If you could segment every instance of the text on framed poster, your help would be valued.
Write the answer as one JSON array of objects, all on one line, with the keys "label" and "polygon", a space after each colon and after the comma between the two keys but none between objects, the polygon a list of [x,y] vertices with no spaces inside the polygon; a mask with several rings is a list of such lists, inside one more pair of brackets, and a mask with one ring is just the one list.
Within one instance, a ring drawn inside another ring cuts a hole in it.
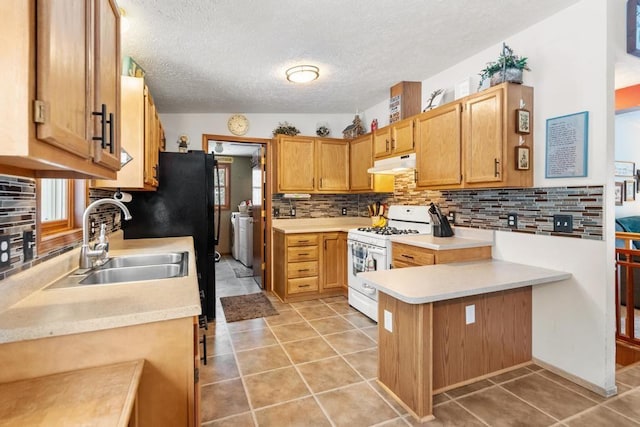
[{"label": "text on framed poster", "polygon": [[587,177],[588,143],[588,111],[583,112],[547,119],[546,128],[546,163],[545,178],[580,177]]}]

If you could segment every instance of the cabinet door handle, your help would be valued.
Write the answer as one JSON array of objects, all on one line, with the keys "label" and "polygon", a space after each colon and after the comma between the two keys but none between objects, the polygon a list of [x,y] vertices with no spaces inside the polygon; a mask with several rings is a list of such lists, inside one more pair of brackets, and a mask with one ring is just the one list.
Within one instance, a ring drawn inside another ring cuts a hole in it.
[{"label": "cabinet door handle", "polygon": [[391,142],[392,150],[396,150],[397,149],[396,142],[395,138],[392,138]]},{"label": "cabinet door handle", "polygon": [[101,104],[101,110],[96,112],[96,111],[92,112],[92,116],[101,116],[101,125],[100,136],[93,136],[92,140],[101,142],[101,147],[102,149],[106,148],[106,143],[105,138],[107,121],[106,118],[107,113],[106,108],[106,104]]},{"label": "cabinet door handle", "polygon": [[320,178],[319,185],[320,183],[319,187],[322,188],[323,184],[323,178]]},{"label": "cabinet door handle", "polygon": [[113,113],[109,113],[109,118],[108,122],[109,128],[109,142],[105,144],[103,142],[103,148],[109,147],[109,151],[112,155],[114,152],[114,130],[115,124],[114,115]]},{"label": "cabinet door handle", "polygon": [[497,177],[499,176],[499,168],[500,162],[498,158],[495,158],[494,161],[494,176]]},{"label": "cabinet door handle", "polygon": [[158,165],[154,165],[154,167],[153,165],[154,173],[153,177],[154,179],[158,179]]},{"label": "cabinet door handle", "polygon": [[389,139],[386,139],[386,147],[385,152],[388,152],[389,150]]},{"label": "cabinet door handle", "polygon": [[414,170],[414,182],[417,183],[418,181],[419,176],[419,172],[416,168],[416,170]]}]

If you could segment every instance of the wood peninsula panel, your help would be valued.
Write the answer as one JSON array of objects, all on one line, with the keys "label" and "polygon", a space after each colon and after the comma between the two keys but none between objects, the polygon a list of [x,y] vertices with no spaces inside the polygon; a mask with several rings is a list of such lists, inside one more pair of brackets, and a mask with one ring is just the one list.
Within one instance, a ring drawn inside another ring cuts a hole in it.
[{"label": "wood peninsula panel", "polygon": [[[431,334],[433,325],[432,304],[408,304],[394,298],[380,291],[378,300],[379,336],[379,365],[378,380],[386,389],[396,396],[401,403],[411,414],[424,421],[432,418],[432,373],[431,356],[433,351]],[[384,320],[384,314],[385,310],[392,314],[392,333],[385,329]]]},{"label": "wood peninsula panel", "polygon": [[[436,393],[450,389],[477,378],[531,361],[532,309],[531,286],[522,288],[438,302],[433,304],[433,388]],[[475,305],[475,323],[465,325],[465,307],[469,305]]]},{"label": "wood peninsula panel", "polygon": [[489,259],[492,257],[492,246],[487,246],[442,250],[437,250],[396,242],[392,242],[392,260],[394,268],[398,268],[438,264]]}]

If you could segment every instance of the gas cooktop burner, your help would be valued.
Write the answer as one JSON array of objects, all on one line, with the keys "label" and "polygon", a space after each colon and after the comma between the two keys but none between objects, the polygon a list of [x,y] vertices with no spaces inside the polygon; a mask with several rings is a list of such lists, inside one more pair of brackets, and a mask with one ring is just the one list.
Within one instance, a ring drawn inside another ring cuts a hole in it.
[{"label": "gas cooktop burner", "polygon": [[361,231],[378,234],[379,235],[386,235],[409,234],[418,234],[418,231],[413,229],[400,229],[393,227],[386,226],[384,227],[361,227],[357,230]]}]

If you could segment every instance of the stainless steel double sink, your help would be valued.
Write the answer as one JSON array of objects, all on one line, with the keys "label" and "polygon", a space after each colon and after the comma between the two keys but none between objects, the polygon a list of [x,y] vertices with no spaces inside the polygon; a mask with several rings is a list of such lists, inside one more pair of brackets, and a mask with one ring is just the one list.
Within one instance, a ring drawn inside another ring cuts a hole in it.
[{"label": "stainless steel double sink", "polygon": [[88,285],[100,285],[115,284],[127,282],[150,281],[187,276],[188,272],[188,252],[184,252],[176,252],[122,256],[111,258],[102,265],[88,270],[77,270],[53,283],[48,289],[52,289]]}]

